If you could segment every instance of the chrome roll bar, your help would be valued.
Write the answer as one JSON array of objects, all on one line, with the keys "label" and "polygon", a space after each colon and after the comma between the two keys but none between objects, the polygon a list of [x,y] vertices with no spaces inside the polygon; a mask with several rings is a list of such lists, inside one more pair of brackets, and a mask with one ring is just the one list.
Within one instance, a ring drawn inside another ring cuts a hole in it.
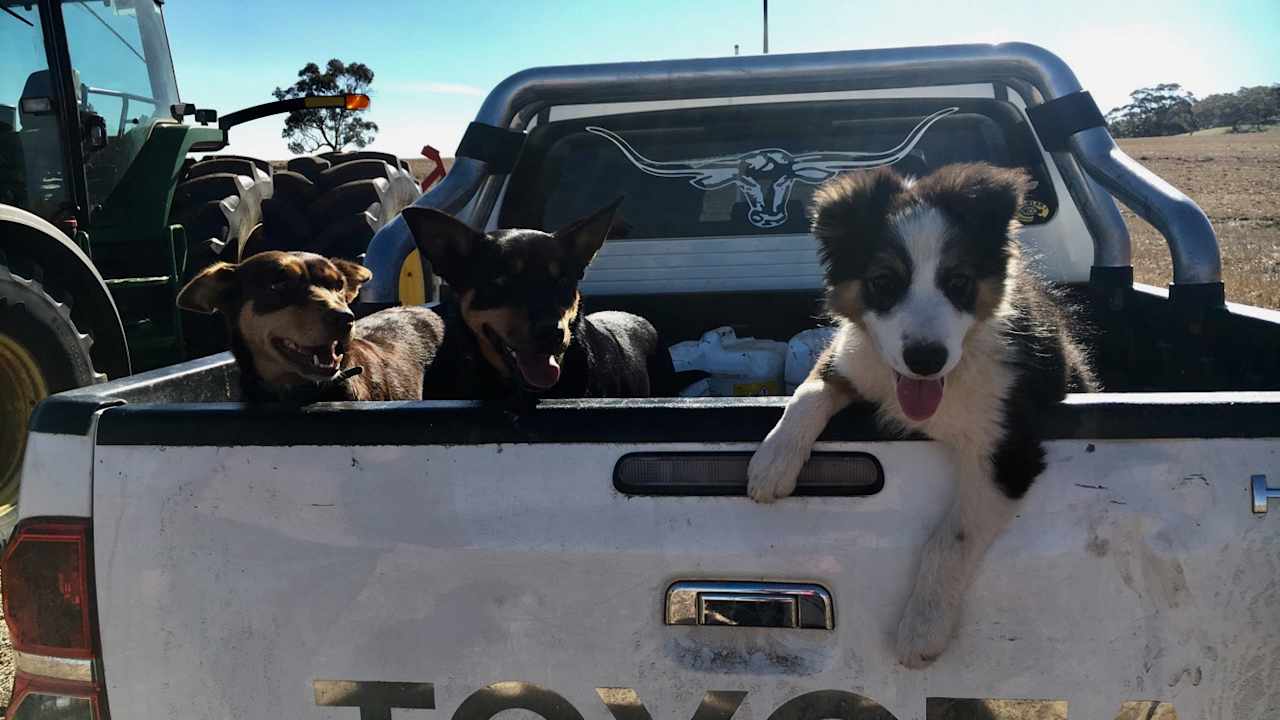
[{"label": "chrome roll bar", "polygon": [[[540,108],[556,105],[651,101],[916,87],[1005,81],[1032,106],[1082,90],[1076,76],[1061,59],[1043,48],[1022,42],[993,45],[977,44],[532,68],[512,74],[489,93],[476,116],[476,122],[503,128],[523,128],[530,116]],[[1166,235],[1173,258],[1174,285],[1213,285],[1221,282],[1217,239],[1203,212],[1184,195],[1137,164],[1117,147],[1105,128],[1091,128],[1070,136],[1070,151],[1051,154],[1094,240],[1094,267],[1130,267],[1130,240],[1112,194]],[[399,218],[380,229],[369,245],[365,262],[375,276],[362,290],[363,302],[387,304],[397,302],[400,267],[415,247],[404,221]],[[459,214],[493,175],[484,161],[461,156],[441,183],[413,203]],[[472,225],[478,224],[496,193],[497,177],[482,202],[472,203]]]}]

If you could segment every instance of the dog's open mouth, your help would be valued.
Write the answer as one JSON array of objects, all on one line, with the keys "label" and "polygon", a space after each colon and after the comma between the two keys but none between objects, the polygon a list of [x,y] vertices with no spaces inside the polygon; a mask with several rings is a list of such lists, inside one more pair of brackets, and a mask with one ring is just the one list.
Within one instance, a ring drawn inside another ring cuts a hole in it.
[{"label": "dog's open mouth", "polygon": [[906,377],[895,371],[897,399],[904,414],[910,419],[917,422],[927,420],[935,414],[942,400],[945,382],[945,378],[925,379],[918,379]]},{"label": "dog's open mouth", "polygon": [[513,377],[519,377],[526,389],[537,391],[547,390],[558,382],[561,370],[558,358],[550,354],[531,351],[518,351],[510,346],[501,336],[485,324],[484,329],[490,341],[499,351]]},{"label": "dog's open mouth", "polygon": [[284,358],[296,366],[307,375],[331,375],[338,370],[345,348],[341,342],[333,341],[325,345],[305,346],[284,338],[272,338],[272,345]]}]

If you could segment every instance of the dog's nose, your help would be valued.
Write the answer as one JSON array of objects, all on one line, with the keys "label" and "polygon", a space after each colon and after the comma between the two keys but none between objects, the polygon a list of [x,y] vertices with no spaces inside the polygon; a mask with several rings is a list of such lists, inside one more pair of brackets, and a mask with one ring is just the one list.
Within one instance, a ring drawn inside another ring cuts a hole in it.
[{"label": "dog's nose", "polygon": [[546,349],[558,349],[562,343],[563,339],[563,333],[558,324],[554,322],[539,324],[533,328],[532,333],[533,340],[538,347]]},{"label": "dog's nose", "polygon": [[349,331],[355,320],[354,314],[349,308],[343,308],[331,307],[327,309],[325,317],[326,322],[330,327],[339,332],[344,332]]},{"label": "dog's nose", "polygon": [[905,345],[903,352],[903,360],[912,373],[922,376],[931,376],[940,371],[946,364],[948,357],[947,347],[939,343],[925,342]]}]

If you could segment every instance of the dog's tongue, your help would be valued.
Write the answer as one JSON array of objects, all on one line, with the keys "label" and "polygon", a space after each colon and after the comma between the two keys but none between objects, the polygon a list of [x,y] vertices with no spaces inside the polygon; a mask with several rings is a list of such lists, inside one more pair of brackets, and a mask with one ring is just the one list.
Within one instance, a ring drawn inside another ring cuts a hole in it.
[{"label": "dog's tongue", "polygon": [[559,378],[561,370],[557,359],[552,355],[536,353],[523,352],[517,354],[517,362],[521,373],[525,381],[530,385],[539,389],[546,389],[555,385]]},{"label": "dog's tongue", "polygon": [[942,399],[944,384],[942,379],[921,380],[898,376],[896,390],[899,403],[905,415],[913,421],[922,421],[927,419],[935,413]]}]

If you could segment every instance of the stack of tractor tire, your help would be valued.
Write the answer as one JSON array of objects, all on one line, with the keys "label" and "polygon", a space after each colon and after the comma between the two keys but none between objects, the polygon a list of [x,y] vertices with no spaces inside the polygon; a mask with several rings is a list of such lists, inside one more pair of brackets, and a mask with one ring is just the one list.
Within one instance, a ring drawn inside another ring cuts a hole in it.
[{"label": "stack of tractor tire", "polygon": [[186,259],[178,258],[186,277],[190,276],[217,260],[237,262],[240,239],[249,237],[261,222],[262,202],[274,194],[271,165],[265,161],[239,156],[216,156],[189,162],[175,190],[169,218],[171,223],[185,226],[187,241]]},{"label": "stack of tractor tire", "polygon": [[303,156],[289,161],[286,170],[274,171],[267,161],[232,155],[211,156],[189,164],[175,191],[170,220],[185,225],[189,249],[184,273],[189,277],[217,259],[233,263],[265,250],[302,250],[356,260],[363,255],[373,234],[421,194],[406,164],[390,154],[368,151]]},{"label": "stack of tractor tire", "polygon": [[[186,262],[180,261],[184,281],[216,261],[235,262],[267,250],[306,251],[360,262],[374,233],[422,193],[407,164],[390,154],[370,151],[326,153],[290,159],[285,170],[274,170],[267,161],[236,155],[216,155],[189,162],[175,190],[169,222],[185,226],[187,242]],[[188,351],[198,356],[225,349],[226,343],[219,321],[204,321],[184,312]]]}]

